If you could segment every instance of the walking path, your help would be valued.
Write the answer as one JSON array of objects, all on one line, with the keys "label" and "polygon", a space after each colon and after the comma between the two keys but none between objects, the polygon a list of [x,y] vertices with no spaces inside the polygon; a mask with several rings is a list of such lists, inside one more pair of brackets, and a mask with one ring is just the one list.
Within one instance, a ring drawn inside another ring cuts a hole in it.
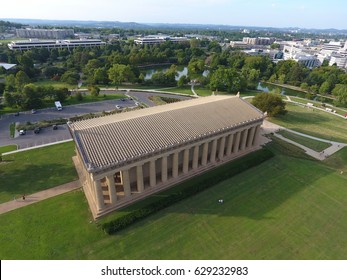
[{"label": "walking path", "polygon": [[[335,142],[320,138],[297,132],[275,124],[270,122],[266,120],[264,120],[262,128],[263,130],[263,134],[267,134],[272,133],[277,137],[285,141],[301,148],[305,151],[305,153],[319,160],[323,160],[329,156],[335,153],[341,149],[345,147],[347,147],[346,143]],[[331,146],[324,150],[320,152],[317,152],[309,148],[291,140],[286,138],[281,135],[277,133],[280,130],[284,130],[289,132],[295,134],[308,138],[323,142],[329,143],[332,145]]]},{"label": "walking path", "polygon": [[79,180],[77,180],[55,187],[42,191],[26,196],[24,201],[21,197],[16,198],[12,201],[11,201],[0,204],[0,214],[2,214],[13,210],[19,208],[35,203],[39,202],[39,201],[59,195],[80,188],[80,184]]}]

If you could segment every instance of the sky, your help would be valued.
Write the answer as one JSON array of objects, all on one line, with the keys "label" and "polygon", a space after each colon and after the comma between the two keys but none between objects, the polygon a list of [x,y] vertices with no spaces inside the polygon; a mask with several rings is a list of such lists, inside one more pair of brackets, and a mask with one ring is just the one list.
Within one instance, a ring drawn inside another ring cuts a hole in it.
[{"label": "sky", "polygon": [[0,9],[0,18],[50,19],[57,20],[80,20],[113,21],[148,23],[180,23],[203,24],[218,24],[240,26],[286,27],[312,28],[325,29],[330,28],[347,29],[347,0],[241,0],[115,0],[59,0],[55,1],[41,0],[1,0]]}]

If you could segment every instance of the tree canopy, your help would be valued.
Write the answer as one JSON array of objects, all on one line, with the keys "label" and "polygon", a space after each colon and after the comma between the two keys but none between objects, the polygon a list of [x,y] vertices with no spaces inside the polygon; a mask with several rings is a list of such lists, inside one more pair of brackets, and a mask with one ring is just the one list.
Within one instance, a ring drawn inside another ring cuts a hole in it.
[{"label": "tree canopy", "polygon": [[279,115],[283,115],[287,112],[285,108],[286,103],[282,100],[282,98],[279,94],[271,93],[260,93],[255,96],[252,100],[252,104],[259,109],[265,113],[267,111],[267,115],[271,117]]}]

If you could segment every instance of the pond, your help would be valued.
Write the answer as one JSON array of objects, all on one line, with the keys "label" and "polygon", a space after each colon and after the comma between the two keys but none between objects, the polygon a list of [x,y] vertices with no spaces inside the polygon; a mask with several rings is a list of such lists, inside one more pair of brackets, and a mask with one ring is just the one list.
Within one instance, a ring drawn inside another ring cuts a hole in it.
[{"label": "pond", "polygon": [[301,91],[296,90],[283,87],[276,85],[266,83],[262,82],[259,82],[257,87],[256,89],[263,92],[270,92],[276,89],[279,89],[281,94],[284,95],[295,96],[305,98],[306,93]]},{"label": "pond", "polygon": [[[166,71],[171,67],[167,66],[158,66],[160,67],[156,67],[142,68],[141,71],[145,76],[145,78],[143,79],[147,80],[151,79],[154,73],[159,72],[164,72]],[[177,66],[177,70],[178,76],[175,77],[176,81],[178,81],[180,77],[184,76],[183,75],[187,76],[188,74],[188,70],[186,66]],[[209,70],[205,70],[202,75],[205,76],[206,76],[209,74]]]}]

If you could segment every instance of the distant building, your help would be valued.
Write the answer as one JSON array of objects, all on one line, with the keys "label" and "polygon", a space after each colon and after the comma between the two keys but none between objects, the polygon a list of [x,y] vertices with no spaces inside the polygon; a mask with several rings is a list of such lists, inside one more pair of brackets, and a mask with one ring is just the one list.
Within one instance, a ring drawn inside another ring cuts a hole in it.
[{"label": "distant building", "polygon": [[185,101],[87,120],[69,123],[69,129],[75,142],[77,155],[73,159],[92,213],[95,219],[165,189],[224,163],[247,154],[260,148],[260,128],[264,118],[263,113],[238,96],[209,96]]},{"label": "distant building", "polygon": [[12,41],[12,42],[8,44],[9,49],[14,50],[21,50],[19,51],[29,50],[33,48],[37,48],[58,49],[63,49],[65,48],[70,50],[77,47],[96,47],[105,45],[106,43],[101,41],[101,40],[96,39],[74,40],[59,40],[55,41],[51,40],[46,40],[28,39],[30,40],[20,41]]},{"label": "distant building", "polygon": [[245,49],[249,48],[249,45],[248,44],[243,42],[244,41],[230,41],[230,45],[232,48],[236,48]]},{"label": "distant building", "polygon": [[342,68],[347,68],[347,55],[345,54],[337,54],[337,53],[332,55],[329,62],[329,66],[336,64],[337,67]]},{"label": "distant building", "polygon": [[29,29],[16,29],[16,33],[17,37],[24,38],[30,38],[49,39],[59,39],[74,38],[74,30],[72,29],[31,29],[27,28]]},{"label": "distant building", "polygon": [[135,44],[142,45],[160,44],[165,42],[170,41],[175,43],[186,42],[189,40],[187,37],[179,37],[161,36],[148,36],[144,37],[141,37],[134,40]]},{"label": "distant building", "polygon": [[333,41],[323,45],[321,52],[321,53],[325,54],[330,55],[335,52],[339,52],[341,48],[342,50],[343,44],[340,42],[333,42]]},{"label": "distant building", "polygon": [[271,45],[275,40],[274,38],[262,37],[252,38],[248,37],[244,37],[243,39],[243,43],[250,45]]},{"label": "distant building", "polygon": [[291,59],[295,61],[304,65],[309,68],[312,68],[320,66],[320,61],[316,56],[308,54],[302,53],[297,53],[299,54],[295,54]]}]

